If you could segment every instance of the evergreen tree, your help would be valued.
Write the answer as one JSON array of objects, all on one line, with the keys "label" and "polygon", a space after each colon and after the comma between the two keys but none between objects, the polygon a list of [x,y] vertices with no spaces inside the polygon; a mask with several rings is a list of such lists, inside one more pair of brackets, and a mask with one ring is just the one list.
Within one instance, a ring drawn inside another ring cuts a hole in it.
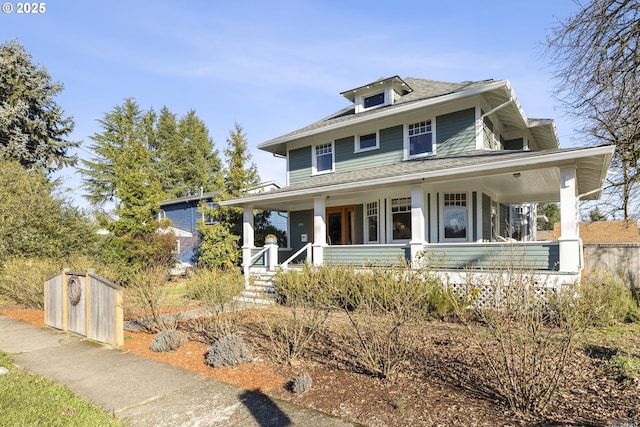
[{"label": "evergreen tree", "polygon": [[136,102],[128,98],[122,105],[117,106],[100,121],[103,131],[90,137],[94,143],[91,148],[98,156],[91,161],[83,161],[85,168],[80,171],[85,175],[84,188],[88,190],[87,199],[98,205],[108,202],[114,202],[116,218],[109,220],[102,218],[101,225],[112,233],[105,246],[103,253],[107,261],[118,262],[127,269],[126,273],[130,273],[134,269],[152,264],[167,263],[171,261],[172,239],[157,233],[158,224],[154,217],[159,210],[159,201],[162,197],[160,182],[154,179],[152,155],[149,145],[151,136],[148,124],[153,121],[150,113],[143,113]]},{"label": "evergreen tree", "polygon": [[15,160],[0,160],[0,261],[5,261],[7,257],[21,256],[32,257],[44,257],[62,260],[79,255],[93,255],[97,245],[97,237],[95,227],[86,214],[57,195],[58,184],[50,181],[41,169],[26,170]]},{"label": "evergreen tree", "polygon": [[0,158],[17,160],[24,168],[38,167],[50,172],[78,162],[76,156],[68,154],[71,148],[79,146],[79,142],[71,142],[65,138],[73,131],[74,125],[72,117],[66,116],[60,106],[54,101],[54,97],[62,91],[63,87],[62,83],[52,81],[51,76],[45,68],[32,62],[32,56],[16,41],[11,41],[0,45]]},{"label": "evergreen tree", "polygon": [[[241,259],[240,243],[242,234],[242,222],[243,212],[242,208],[226,207],[207,208],[204,204],[200,209],[204,214],[213,218],[218,222],[213,226],[209,226],[200,221],[197,226],[201,239],[198,258],[198,263],[202,265],[213,266],[227,265],[227,259],[237,265]],[[224,170],[224,189],[216,199],[220,201],[240,196],[243,192],[259,184],[259,177],[256,165],[251,160],[251,155],[248,149],[248,143],[240,125],[236,123],[227,140],[227,147],[224,151],[226,162]]]},{"label": "evergreen tree", "polygon": [[205,124],[197,116],[195,111],[191,110],[177,122],[176,114],[172,114],[165,106],[161,111],[156,126],[155,157],[157,172],[164,191],[168,197],[179,197],[204,191],[208,192],[221,190],[221,162],[219,156]]},{"label": "evergreen tree", "polygon": [[601,212],[598,206],[597,205],[594,209],[589,212],[589,217],[591,222],[600,221],[606,221],[607,219],[606,215]]},{"label": "evergreen tree", "polygon": [[539,206],[538,205],[537,212],[540,215],[544,215],[549,220],[546,222],[542,221],[538,221],[538,230],[553,230],[555,223],[560,221],[560,211],[559,207],[557,203],[546,203]]}]

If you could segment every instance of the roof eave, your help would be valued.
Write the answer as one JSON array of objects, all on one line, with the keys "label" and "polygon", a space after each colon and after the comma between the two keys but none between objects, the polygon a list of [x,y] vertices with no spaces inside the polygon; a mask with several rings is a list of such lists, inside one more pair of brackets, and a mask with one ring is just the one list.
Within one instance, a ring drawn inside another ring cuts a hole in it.
[{"label": "roof eave", "polygon": [[519,168],[534,165],[538,167],[545,163],[553,163],[560,164],[579,159],[594,156],[603,156],[603,174],[605,174],[615,147],[611,146],[601,146],[578,151],[556,152],[543,155],[494,162],[485,164],[473,165],[434,171],[420,172],[397,176],[370,179],[366,181],[341,183],[314,188],[307,188],[285,192],[266,193],[260,196],[243,197],[220,202],[220,206],[247,206],[259,202],[281,199],[290,199],[304,196],[308,197],[314,194],[321,194],[368,187],[372,187],[430,179],[469,175],[490,171],[497,171],[502,169]]},{"label": "roof eave", "polygon": [[[507,80],[499,80],[480,87],[417,101],[405,104],[397,105],[390,109],[381,109],[371,114],[350,120],[346,122],[340,122],[293,135],[279,137],[257,145],[259,149],[278,154],[286,155],[286,152],[277,149],[288,142],[326,132],[375,120],[409,111],[442,103],[449,102],[492,91],[505,87],[509,94],[512,94],[511,86]],[[518,105],[518,110],[523,114],[522,108]],[[522,122],[527,122],[524,118]]]}]

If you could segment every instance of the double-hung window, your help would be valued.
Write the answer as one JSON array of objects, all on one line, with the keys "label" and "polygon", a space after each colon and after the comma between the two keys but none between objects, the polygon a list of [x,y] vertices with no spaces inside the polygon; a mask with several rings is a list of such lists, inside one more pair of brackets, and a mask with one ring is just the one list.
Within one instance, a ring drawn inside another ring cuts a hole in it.
[{"label": "double-hung window", "polygon": [[314,149],[313,164],[315,173],[324,173],[333,171],[334,157],[333,143],[328,143],[326,144],[316,145]]},{"label": "double-hung window", "polygon": [[443,214],[444,218],[444,235],[445,239],[462,239],[466,240],[468,235],[467,218],[468,214],[467,207],[467,193],[444,193],[444,198],[443,202],[444,210]]},{"label": "double-hung window", "polygon": [[366,215],[367,235],[366,237],[367,243],[377,243],[378,239],[378,225],[379,221],[378,212],[378,201],[373,201],[375,202],[366,203]]},{"label": "double-hung window", "polygon": [[406,240],[411,238],[411,197],[406,197],[404,198],[399,198],[391,199],[391,215],[393,223],[392,230],[392,240]]},{"label": "double-hung window", "polygon": [[407,125],[407,150],[408,158],[418,157],[435,153],[434,152],[433,141],[433,128],[431,119],[413,123]]}]

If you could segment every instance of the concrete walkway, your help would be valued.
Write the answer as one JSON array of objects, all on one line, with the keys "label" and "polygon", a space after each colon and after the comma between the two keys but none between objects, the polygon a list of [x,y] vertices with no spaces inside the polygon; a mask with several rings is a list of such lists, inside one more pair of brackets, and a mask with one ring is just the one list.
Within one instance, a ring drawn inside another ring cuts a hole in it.
[{"label": "concrete walkway", "polygon": [[157,361],[121,351],[86,340],[73,334],[61,332],[48,328],[34,328],[30,325],[0,315],[0,350],[10,354],[15,365],[64,385],[81,398],[94,403],[123,420],[130,426],[270,426],[278,427],[291,426],[306,426],[321,427],[354,425],[328,415],[283,401],[278,401],[258,392],[247,391],[219,381]]}]

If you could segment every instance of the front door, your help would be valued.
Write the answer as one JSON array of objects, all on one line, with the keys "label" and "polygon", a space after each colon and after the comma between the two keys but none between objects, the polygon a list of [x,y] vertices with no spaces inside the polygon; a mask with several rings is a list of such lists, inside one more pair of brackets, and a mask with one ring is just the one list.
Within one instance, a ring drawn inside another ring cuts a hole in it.
[{"label": "front door", "polygon": [[355,230],[356,226],[355,222],[356,218],[356,206],[343,206],[339,207],[335,207],[327,208],[326,212],[327,222],[327,243],[330,245],[348,245],[355,244]]}]

